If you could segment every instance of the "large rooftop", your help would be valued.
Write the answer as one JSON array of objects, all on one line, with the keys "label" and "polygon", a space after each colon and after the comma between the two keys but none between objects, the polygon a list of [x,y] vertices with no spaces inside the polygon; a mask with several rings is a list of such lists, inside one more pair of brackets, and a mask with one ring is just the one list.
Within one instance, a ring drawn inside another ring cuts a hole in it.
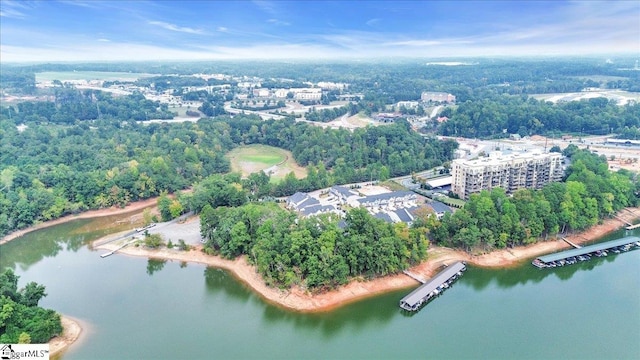
[{"label": "large rooftop", "polygon": [[465,269],[465,264],[461,262],[456,262],[439,273],[427,282],[416,289],[403,298],[400,303],[406,303],[409,307],[413,307],[429,294],[435,290],[457,273]]},{"label": "large rooftop", "polygon": [[599,251],[640,241],[640,238],[636,237],[624,237],[624,238],[596,244],[587,246],[580,248],[572,249],[548,255],[538,257],[539,260],[545,263],[549,263],[567,258],[574,257]]},{"label": "large rooftop", "polygon": [[491,152],[489,157],[482,157],[474,160],[458,159],[453,160],[453,163],[468,168],[480,168],[488,166],[493,166],[504,165],[521,162],[525,162],[537,160],[543,160],[553,158],[562,158],[562,154],[558,153],[523,152],[517,153],[511,153],[507,154],[495,151],[497,152]]}]

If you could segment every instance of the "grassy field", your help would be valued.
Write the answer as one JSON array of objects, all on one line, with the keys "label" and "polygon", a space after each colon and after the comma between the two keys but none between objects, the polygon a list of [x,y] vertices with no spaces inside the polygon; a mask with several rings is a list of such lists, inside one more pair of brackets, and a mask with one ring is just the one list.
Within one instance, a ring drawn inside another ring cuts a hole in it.
[{"label": "grassy field", "polygon": [[68,72],[44,72],[36,73],[36,82],[59,80],[63,82],[71,80],[109,80],[134,81],[140,78],[154,76],[153,74],[139,73],[117,72],[84,71],[70,71]]},{"label": "grassy field", "polygon": [[249,174],[264,170],[268,170],[271,175],[272,182],[277,182],[284,178],[288,173],[293,171],[297,178],[304,178],[307,174],[306,169],[300,166],[294,161],[291,153],[283,149],[264,145],[250,145],[239,147],[229,152],[226,156],[231,161],[232,171],[240,172],[244,176],[248,176]]}]

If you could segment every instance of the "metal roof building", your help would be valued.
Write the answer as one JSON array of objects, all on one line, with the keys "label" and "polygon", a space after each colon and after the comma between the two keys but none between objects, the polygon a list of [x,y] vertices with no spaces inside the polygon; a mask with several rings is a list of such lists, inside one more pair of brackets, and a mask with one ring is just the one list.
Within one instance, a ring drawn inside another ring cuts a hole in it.
[{"label": "metal roof building", "polygon": [[615,247],[622,246],[640,241],[640,238],[636,237],[626,237],[619,239],[605,242],[587,246],[580,248],[572,249],[548,255],[547,255],[536,258],[544,263],[550,263],[564,259],[597,252],[597,251],[606,250]]},{"label": "metal roof building", "polygon": [[462,271],[466,270],[466,265],[462,262],[456,262],[439,273],[427,282],[416,289],[400,300],[400,307],[408,311],[415,311],[419,309],[421,305],[437,294],[436,290],[442,285],[451,279],[457,276]]}]

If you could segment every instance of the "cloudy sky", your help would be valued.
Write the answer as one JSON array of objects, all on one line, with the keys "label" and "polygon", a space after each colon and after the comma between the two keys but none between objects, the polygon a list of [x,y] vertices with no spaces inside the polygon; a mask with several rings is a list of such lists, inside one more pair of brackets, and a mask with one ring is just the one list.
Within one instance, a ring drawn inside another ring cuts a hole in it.
[{"label": "cloudy sky", "polygon": [[640,55],[640,1],[416,1],[190,1],[147,1],[51,0],[44,1],[0,0],[0,61],[88,61],[92,60],[241,59],[305,58],[316,59],[386,57],[427,57],[618,54]]}]

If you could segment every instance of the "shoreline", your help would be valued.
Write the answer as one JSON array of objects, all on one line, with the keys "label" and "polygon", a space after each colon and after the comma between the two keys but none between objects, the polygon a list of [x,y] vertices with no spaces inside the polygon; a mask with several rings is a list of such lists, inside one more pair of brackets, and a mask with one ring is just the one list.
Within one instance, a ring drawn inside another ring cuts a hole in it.
[{"label": "shoreline", "polygon": [[[403,274],[390,275],[370,280],[356,279],[345,285],[333,290],[312,294],[297,286],[284,290],[267,286],[254,267],[248,263],[245,256],[232,260],[228,260],[218,256],[206,255],[201,250],[203,245],[198,245],[188,252],[164,248],[153,250],[136,247],[128,247],[118,250],[118,254],[123,254],[132,256],[201,264],[226,270],[266,301],[286,309],[301,312],[316,312],[329,311],[338,307],[366,298],[393,291],[418,286],[417,281]],[[538,255],[552,253],[571,247],[558,237],[527,246],[497,250],[482,255],[472,255],[460,250],[434,246],[429,248],[426,260],[408,270],[423,278],[429,278],[436,274],[443,265],[456,261],[464,261],[475,266],[490,268],[502,268],[515,266],[525,260]],[[123,208],[113,208],[89,211],[42,223],[7,235],[0,241],[0,245],[19,237],[27,233],[74,220],[122,214],[138,211],[148,207],[157,206],[157,197],[129,204]],[[584,231],[564,236],[574,243],[581,244],[595,240],[626,225],[620,219],[630,222],[640,219],[640,207],[622,209],[614,216]],[[113,250],[119,246],[117,242],[102,244],[106,239],[112,238],[118,234],[111,234],[92,242],[93,249]]]},{"label": "shoreline", "polygon": [[85,325],[80,320],[67,316],[61,314],[60,317],[63,328],[63,332],[58,336],[56,336],[49,340],[49,356],[53,358],[58,358],[72,345],[76,343],[83,337]]},{"label": "shoreline", "polygon": [[82,212],[78,214],[71,214],[52,220],[42,222],[20,230],[15,231],[4,236],[0,241],[0,245],[4,244],[19,237],[31,232],[57,225],[80,219],[85,219],[101,217],[114,215],[118,215],[141,210],[145,208],[157,205],[157,197],[151,198],[131,203],[122,208],[112,207],[104,209],[92,210]]},{"label": "shoreline", "polygon": [[[118,254],[141,257],[201,264],[226,270],[268,302],[286,309],[305,313],[329,311],[347,304],[377,295],[419,285],[417,281],[403,274],[390,275],[370,280],[353,280],[347,284],[333,290],[312,294],[297,286],[286,290],[268,287],[253,265],[248,264],[246,255],[230,261],[219,256],[207,255],[202,252],[202,245],[197,245],[187,252],[165,248],[154,250],[137,247],[128,247],[118,250]],[[407,270],[424,278],[430,278],[444,265],[456,261],[464,261],[475,266],[490,268],[502,268],[515,266],[524,261],[538,255],[550,253],[570,248],[569,244],[557,237],[527,246],[497,250],[481,255],[472,255],[460,250],[433,246],[429,248],[427,260]],[[591,242],[626,225],[618,218],[611,218],[584,231],[564,236],[576,244]],[[631,222],[640,218],[639,208],[629,208],[619,212],[617,216]],[[96,245],[95,249],[113,250],[120,246],[114,242],[101,245]]]}]

